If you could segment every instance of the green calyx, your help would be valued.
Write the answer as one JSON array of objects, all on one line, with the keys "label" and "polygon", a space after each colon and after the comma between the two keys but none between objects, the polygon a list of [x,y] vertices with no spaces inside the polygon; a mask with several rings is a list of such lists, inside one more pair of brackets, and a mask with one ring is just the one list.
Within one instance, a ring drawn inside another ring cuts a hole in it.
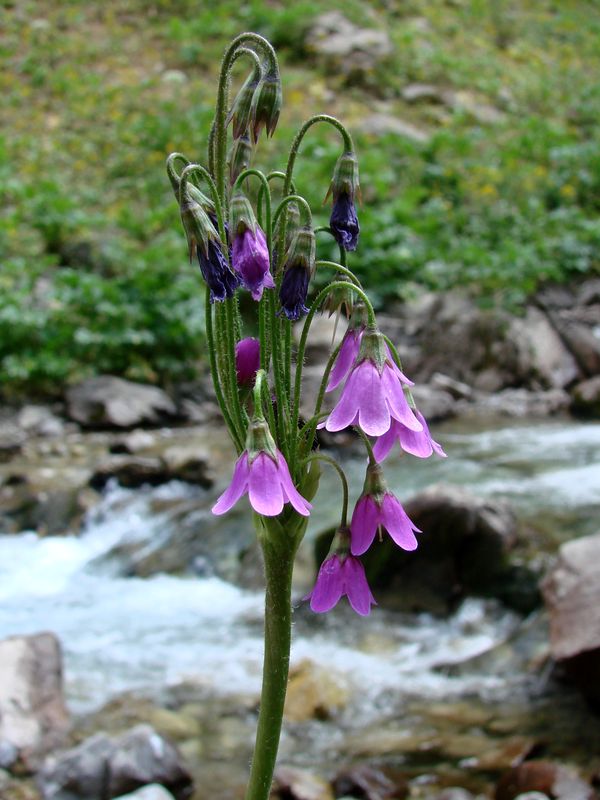
[{"label": "green calyx", "polygon": [[[171,153],[168,157],[166,163],[167,173],[177,201],[180,201],[180,192],[181,178],[175,169],[175,163],[180,160],[185,167],[190,166],[191,162],[181,153]],[[186,191],[190,198],[194,200],[206,211],[210,213],[215,213],[214,203],[196,186],[188,181],[186,184]]]},{"label": "green calyx", "polygon": [[233,185],[240,174],[245,170],[249,168],[252,160],[253,150],[248,134],[245,133],[238,138],[234,140],[229,156],[228,160],[230,176],[230,184]]},{"label": "green calyx", "polygon": [[[338,282],[344,282],[348,286],[337,286],[332,289],[324,301],[322,309],[324,312],[328,310],[330,318],[335,313],[343,313],[349,321],[353,318],[354,302],[354,293],[351,288],[353,284],[351,280],[347,277],[342,275],[338,275],[335,280]],[[352,327],[358,327],[356,324]]]},{"label": "green calyx", "polygon": [[353,201],[356,194],[360,196],[359,173],[358,160],[353,150],[342,154],[337,160],[330,186],[327,193],[326,200],[331,192],[334,202],[340,194],[344,193],[349,195]]},{"label": "green calyx", "polygon": [[250,115],[252,139],[256,144],[261,130],[265,127],[268,137],[272,136],[276,128],[282,105],[282,93],[280,77],[276,68],[272,69],[261,79],[253,95]]},{"label": "green calyx", "polygon": [[369,463],[367,467],[363,489],[363,495],[369,495],[379,504],[381,504],[383,497],[388,491],[387,483],[386,483],[381,465],[377,463]]},{"label": "green calyx", "polygon": [[195,197],[195,193],[190,191],[189,183],[183,191],[180,203],[180,213],[189,248],[190,260],[191,261],[195,247],[201,247],[206,254],[208,251],[208,244],[210,240],[219,240],[219,236],[211,220],[199,201]]},{"label": "green calyx", "polygon": [[237,191],[232,198],[230,206],[230,220],[229,235],[231,242],[238,235],[243,234],[245,230],[250,229],[255,235],[257,223],[253,209],[248,199],[241,191]]},{"label": "green calyx", "polygon": [[252,108],[253,98],[260,83],[261,74],[259,68],[255,67],[253,71],[248,77],[237,94],[227,118],[226,125],[233,121],[233,138],[237,139],[246,134],[249,128],[252,117]]},{"label": "green calyx", "polygon": [[382,373],[384,365],[388,359],[388,353],[385,340],[382,334],[375,327],[367,327],[361,341],[361,345],[358,358],[358,362],[368,359],[372,361],[377,367],[380,374]]},{"label": "green calyx", "polygon": [[334,554],[343,561],[350,553],[351,532],[348,526],[340,525],[337,529],[333,538],[329,553]]},{"label": "green calyx", "polygon": [[263,417],[255,415],[250,422],[248,429],[246,440],[246,450],[251,463],[261,452],[266,452],[273,460],[277,462],[277,447],[266,421]]},{"label": "green calyx", "polygon": [[315,254],[316,250],[315,235],[313,230],[306,225],[298,229],[289,247],[284,260],[285,267],[298,266],[304,267],[312,276],[315,266]]}]

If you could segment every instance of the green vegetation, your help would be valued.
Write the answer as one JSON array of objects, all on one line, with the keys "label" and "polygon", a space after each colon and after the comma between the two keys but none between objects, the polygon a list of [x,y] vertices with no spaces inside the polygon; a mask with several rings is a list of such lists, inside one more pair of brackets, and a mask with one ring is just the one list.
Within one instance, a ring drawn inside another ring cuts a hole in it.
[{"label": "green vegetation", "polygon": [[[186,263],[185,244],[176,206],[163,168],[166,155],[175,148],[198,160],[203,159],[215,76],[223,46],[235,33],[252,28],[271,39],[280,52],[285,103],[273,162],[264,165],[260,145],[256,165],[282,168],[293,130],[308,114],[324,111],[340,116],[355,133],[363,186],[362,239],[352,264],[380,302],[412,294],[421,286],[438,290],[465,284],[484,299],[499,297],[515,307],[544,280],[567,281],[598,269],[600,253],[600,7],[592,0],[404,0],[400,2],[272,2],[265,0],[207,3],[188,0],[49,0],[43,4],[27,0],[4,4],[0,49],[0,380],[4,394],[24,390],[59,394],[64,383],[101,370],[162,383],[192,375],[201,356],[202,286],[198,269]],[[357,24],[387,29],[395,52],[373,70],[349,78],[312,54],[304,36],[317,14],[338,7]],[[314,204],[318,222],[326,222],[329,210],[320,203],[341,145],[330,130],[314,130],[302,151],[296,180]],[[421,139],[359,132],[365,118],[375,113],[399,118],[423,131]],[[433,85],[431,96],[409,104],[401,90],[414,81]],[[325,241],[322,256],[336,255]]]}]

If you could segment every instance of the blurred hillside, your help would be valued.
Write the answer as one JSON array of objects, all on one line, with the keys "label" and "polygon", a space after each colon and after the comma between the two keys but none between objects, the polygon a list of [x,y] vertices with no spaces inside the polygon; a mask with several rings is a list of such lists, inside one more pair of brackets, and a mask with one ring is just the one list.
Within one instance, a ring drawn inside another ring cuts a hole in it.
[{"label": "blurred hillside", "polygon": [[[189,0],[81,0],[34,2],[4,2],[0,30],[0,382],[5,396],[21,390],[60,393],[62,384],[101,371],[162,383],[192,375],[201,352],[202,292],[198,269],[188,265],[178,212],[163,168],[166,154],[178,149],[194,160],[203,160],[220,58],[227,41],[242,30],[255,30],[269,38],[279,51],[284,87],[284,109],[272,146],[260,144],[255,165],[282,168],[293,131],[306,116],[323,111],[339,116],[354,133],[360,161],[364,203],[360,249],[349,261],[380,303],[416,294],[421,288],[440,290],[463,284],[485,300],[499,299],[515,308],[540,284],[599,270],[600,259],[600,6],[593,0],[417,0],[318,2],[193,2]],[[326,223],[329,209],[321,204],[341,144],[327,128],[310,133],[298,164],[296,184],[314,205],[317,223]],[[352,35],[364,44],[365,55],[358,58],[343,52]],[[318,37],[313,29],[321,14],[337,10],[346,16],[321,21]],[[341,38],[326,29],[348,26]]]}]

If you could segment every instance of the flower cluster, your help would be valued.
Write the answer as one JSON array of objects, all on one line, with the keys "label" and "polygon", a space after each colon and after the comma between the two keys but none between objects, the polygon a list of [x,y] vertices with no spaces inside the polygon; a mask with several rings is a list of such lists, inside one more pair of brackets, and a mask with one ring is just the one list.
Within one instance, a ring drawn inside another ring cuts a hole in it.
[{"label": "flower cluster", "polygon": [[[281,108],[281,85],[276,57],[269,43],[255,34],[241,34],[225,54],[214,121],[208,144],[208,166],[195,164],[176,152],[167,161],[168,175],[177,198],[190,255],[196,254],[208,290],[205,318],[211,370],[216,397],[238,453],[231,481],[212,508],[214,515],[226,514],[246,494],[257,517],[258,534],[281,554],[287,546],[293,554],[304,534],[318,484],[320,463],[329,461],[341,477],[344,494],[340,524],[308,599],[314,612],[328,611],[345,595],[355,612],[366,616],[375,603],[360,557],[386,534],[404,551],[415,550],[419,531],[385,482],[382,463],[397,443],[401,451],[422,458],[445,453],[431,435],[423,415],[416,409],[410,393],[412,383],[402,370],[394,347],[378,329],[375,314],[367,294],[346,263],[346,253],[357,250],[360,230],[355,201],[360,198],[358,162],[350,134],[337,119],[322,114],[307,120],[295,137],[285,171],[265,174],[251,165],[263,129],[269,138],[275,131]],[[302,139],[315,123],[331,124],[343,138],[342,147],[327,194],[333,197],[329,226],[315,226],[309,202],[296,191],[293,172]],[[329,357],[312,416],[300,419],[302,377],[307,340],[314,317],[320,311],[339,312],[343,308],[350,321],[342,343]],[[314,446],[318,426],[334,432],[353,427],[364,440],[369,458],[363,490],[356,502],[348,525],[348,484],[340,466]],[[227,109],[231,67],[238,58],[250,58],[251,72]],[[317,260],[316,230],[328,233],[339,247],[341,263]],[[334,269],[334,278],[309,299],[315,270]],[[340,389],[340,394],[330,414],[321,414],[322,395]],[[292,324],[305,317],[300,338],[292,336]],[[247,290],[252,302],[239,304],[240,290]],[[283,184],[272,194],[274,180]],[[180,161],[183,167],[179,174],[174,167]],[[232,140],[227,158],[229,128]],[[248,327],[254,336],[243,335]]]}]

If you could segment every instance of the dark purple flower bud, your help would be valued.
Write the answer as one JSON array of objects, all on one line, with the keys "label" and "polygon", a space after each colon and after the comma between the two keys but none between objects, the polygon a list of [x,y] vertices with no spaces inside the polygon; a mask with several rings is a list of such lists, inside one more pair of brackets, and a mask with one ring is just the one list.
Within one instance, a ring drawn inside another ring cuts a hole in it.
[{"label": "dark purple flower bud", "polygon": [[354,251],[357,247],[360,229],[353,199],[347,192],[343,191],[335,197],[330,218],[330,226],[334,237],[340,247],[347,251]]},{"label": "dark purple flower bud", "polygon": [[232,244],[232,264],[244,287],[251,292],[252,298],[257,301],[261,300],[264,288],[274,288],[275,284],[269,270],[270,266],[269,255],[265,234],[257,224],[254,231],[250,228],[245,228],[242,233],[236,234]]},{"label": "dark purple flower bud", "polygon": [[197,247],[197,255],[202,275],[210,290],[210,302],[223,301],[233,296],[239,284],[239,279],[230,269],[219,242],[214,239],[209,239],[206,252],[202,247]]},{"label": "dark purple flower bud", "polygon": [[253,386],[255,377],[260,365],[260,342],[255,338],[249,337],[243,339],[238,342],[235,349],[236,367],[237,382],[239,386]]},{"label": "dark purple flower bud", "polygon": [[296,264],[289,267],[284,274],[281,285],[279,294],[281,305],[281,310],[289,320],[295,321],[307,313],[308,309],[305,304],[307,295],[310,276],[309,272],[303,264]]}]

